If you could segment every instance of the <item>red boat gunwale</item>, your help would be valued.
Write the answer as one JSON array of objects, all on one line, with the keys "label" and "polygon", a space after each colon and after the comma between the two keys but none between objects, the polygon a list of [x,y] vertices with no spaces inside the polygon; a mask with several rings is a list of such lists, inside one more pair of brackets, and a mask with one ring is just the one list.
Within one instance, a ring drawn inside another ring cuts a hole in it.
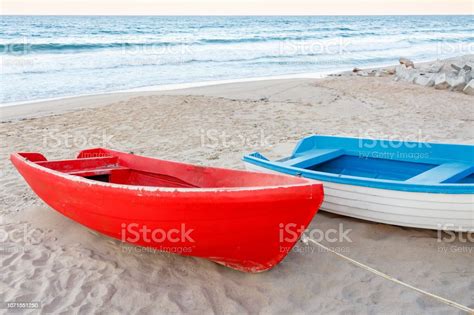
[{"label": "red boat gunwale", "polygon": [[194,231],[195,242],[183,241],[176,243],[165,240],[159,243],[151,243],[140,240],[132,244],[166,250],[171,246],[189,247],[192,251],[180,254],[206,258],[241,271],[256,272],[270,269],[285,257],[288,251],[294,246],[302,231],[297,232],[297,239],[281,240],[282,225],[293,224],[306,228],[321,205],[323,194],[322,184],[302,178],[192,165],[183,163],[152,158],[100,148],[81,151],[76,159],[70,160],[49,161],[39,153],[13,153],[10,158],[12,162],[38,196],[54,209],[77,222],[106,235],[123,240],[123,225],[136,224],[154,229],[172,230],[184,224]]}]

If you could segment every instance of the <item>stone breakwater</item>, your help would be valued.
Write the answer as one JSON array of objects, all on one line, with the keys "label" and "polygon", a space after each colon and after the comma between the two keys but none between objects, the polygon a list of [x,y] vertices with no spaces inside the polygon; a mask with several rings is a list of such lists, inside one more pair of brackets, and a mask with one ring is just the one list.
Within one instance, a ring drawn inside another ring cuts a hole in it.
[{"label": "stone breakwater", "polygon": [[400,58],[400,64],[395,67],[369,70],[362,70],[355,67],[350,75],[365,76],[393,76],[395,81],[401,81],[408,82],[428,87],[433,87],[440,90],[444,89],[457,92],[462,92],[469,95],[474,95],[474,75],[473,71],[474,65],[474,56],[467,56],[451,60],[438,61],[416,65],[413,61],[405,58]]},{"label": "stone breakwater", "polygon": [[474,60],[467,60],[461,63],[459,62],[446,62],[438,61],[432,64],[415,67],[413,62],[411,66],[404,62],[406,60],[400,59],[400,65],[395,68],[395,80],[399,80],[413,83],[438,89],[448,89],[452,91],[461,91],[467,94],[474,95],[474,82],[472,68],[473,70]]}]

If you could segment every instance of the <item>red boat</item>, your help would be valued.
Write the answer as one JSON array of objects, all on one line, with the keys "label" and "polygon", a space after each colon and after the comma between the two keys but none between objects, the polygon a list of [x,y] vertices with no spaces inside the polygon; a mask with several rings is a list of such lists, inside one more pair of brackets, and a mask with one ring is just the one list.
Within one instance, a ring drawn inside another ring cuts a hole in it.
[{"label": "red boat", "polygon": [[11,160],[20,173],[38,196],[54,209],[75,221],[101,233],[132,244],[185,255],[205,258],[241,271],[258,272],[270,269],[280,262],[293,247],[320,207],[323,197],[323,189],[320,183],[302,178],[198,166],[146,157],[100,148],[81,151],[76,159],[49,161],[40,153],[15,153],[11,155]]}]

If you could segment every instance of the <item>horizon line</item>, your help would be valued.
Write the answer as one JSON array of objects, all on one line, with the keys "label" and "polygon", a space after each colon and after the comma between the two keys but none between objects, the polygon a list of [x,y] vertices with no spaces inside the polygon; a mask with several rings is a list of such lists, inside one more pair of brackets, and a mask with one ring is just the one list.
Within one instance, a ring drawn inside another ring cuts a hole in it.
[{"label": "horizon line", "polygon": [[359,14],[6,14],[0,13],[0,16],[152,16],[163,17],[167,16],[184,17],[203,17],[220,16],[224,17],[228,16],[245,17],[259,17],[257,16],[263,17],[267,16],[272,17],[284,16],[291,17],[331,16],[472,16],[474,19],[474,14],[449,13],[447,14],[433,14],[435,13],[427,14]]}]

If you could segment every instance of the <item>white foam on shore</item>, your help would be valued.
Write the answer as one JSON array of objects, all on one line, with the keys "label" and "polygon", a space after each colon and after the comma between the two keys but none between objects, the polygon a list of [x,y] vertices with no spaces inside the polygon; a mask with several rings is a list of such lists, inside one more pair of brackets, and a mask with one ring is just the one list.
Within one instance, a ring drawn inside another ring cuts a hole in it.
[{"label": "white foam on shore", "polygon": [[165,91],[170,91],[191,88],[209,86],[237,83],[272,80],[287,79],[308,79],[306,78],[320,79],[328,76],[329,74],[347,71],[351,69],[340,69],[336,72],[330,71],[311,73],[289,74],[285,75],[258,77],[224,80],[204,81],[158,85],[148,86],[123,90],[99,92],[88,94],[82,94],[35,100],[4,103],[0,103],[0,107],[5,107],[30,104],[64,99],[68,99],[87,96],[92,96],[109,94],[120,93],[146,92]]},{"label": "white foam on shore", "polygon": [[[147,86],[122,90],[110,91],[102,91],[95,93],[85,94],[81,94],[34,100],[14,102],[4,103],[0,103],[0,108],[12,106],[38,103],[82,97],[104,95],[119,93],[155,92],[164,91],[172,91],[184,89],[227,84],[238,83],[272,80],[291,79],[321,79],[333,74],[337,74],[353,70],[353,67],[347,67],[345,68],[341,68],[330,71],[325,71],[305,73],[288,74],[282,75],[269,76],[234,79],[221,80],[203,81],[169,84]],[[394,63],[385,63],[381,64],[376,64],[369,66],[363,69],[372,69],[388,67],[393,67]],[[427,59],[415,61],[419,64],[422,63],[435,62],[435,60]]]}]

